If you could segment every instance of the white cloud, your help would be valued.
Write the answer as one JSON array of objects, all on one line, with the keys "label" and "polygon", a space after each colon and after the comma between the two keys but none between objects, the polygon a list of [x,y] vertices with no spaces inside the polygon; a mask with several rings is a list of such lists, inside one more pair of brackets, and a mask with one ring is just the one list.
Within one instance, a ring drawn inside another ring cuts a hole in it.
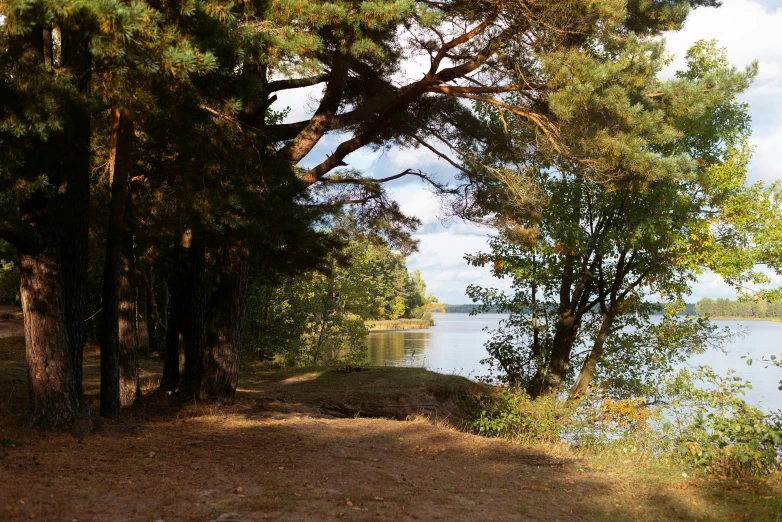
[{"label": "white cloud", "polygon": [[774,157],[782,147],[782,105],[777,102],[782,96],[782,39],[778,35],[782,22],[782,2],[778,0],[767,0],[762,4],[756,0],[724,0],[722,8],[697,9],[689,17],[682,32],[666,34],[667,48],[678,57],[666,71],[666,76],[671,75],[673,71],[684,68],[684,56],[688,48],[699,39],[717,39],[720,45],[727,48],[729,60],[738,67],[744,67],[757,60],[759,65],[759,74],[753,86],[742,96],[742,100],[749,104],[753,123],[752,143],[756,148],[756,154],[750,167],[751,180],[774,181],[782,177],[782,169]]}]

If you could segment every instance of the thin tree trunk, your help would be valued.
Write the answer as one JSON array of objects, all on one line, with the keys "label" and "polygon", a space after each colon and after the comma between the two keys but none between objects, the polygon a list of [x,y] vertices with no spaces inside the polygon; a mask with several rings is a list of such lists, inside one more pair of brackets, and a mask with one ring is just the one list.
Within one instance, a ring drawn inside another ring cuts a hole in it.
[{"label": "thin tree trunk", "polygon": [[[137,270],[137,275],[139,295],[138,303],[139,315],[139,331],[141,336],[142,330],[142,319],[146,326],[143,330],[147,335],[147,343],[145,355],[149,356],[152,351],[158,351],[159,343],[157,337],[160,332],[165,332],[166,328],[162,321],[158,311],[159,309],[156,298],[155,271],[151,267],[148,278],[144,270]],[[167,307],[167,291],[165,300],[163,310],[164,314]],[[139,349],[142,349],[141,337],[139,337]],[[142,316],[141,311],[143,309],[147,312]],[[142,294],[145,298],[142,303]]]},{"label": "thin tree trunk", "polygon": [[[150,329],[149,298],[146,284],[142,281],[139,281],[136,287],[137,291],[137,303],[136,307],[137,315],[137,344],[139,356],[148,357],[150,353]],[[138,279],[142,279],[143,273],[137,273]]]},{"label": "thin tree trunk", "polygon": [[129,118],[116,107],[112,107],[112,134],[116,133],[116,148],[112,176],[112,188],[106,239],[106,256],[104,266],[101,321],[99,337],[101,361],[100,415],[105,416],[115,416],[119,414],[121,406],[120,393],[120,358],[118,342],[118,307],[123,221],[129,189],[129,173],[131,166],[131,154],[133,126]]},{"label": "thin tree trunk", "polygon": [[194,226],[191,230],[191,237],[184,264],[183,271],[186,291],[186,309],[182,323],[182,334],[185,358],[180,393],[187,397],[198,396],[202,371],[204,348],[206,340],[206,300],[205,277],[205,237],[203,231],[198,227]]},{"label": "thin tree trunk", "polygon": [[81,404],[70,357],[65,314],[63,304],[62,281],[56,254],[50,249],[39,255],[19,254],[21,281],[20,287],[24,324],[28,378],[29,410],[26,421],[26,425],[47,428],[61,426],[72,421],[78,412]]},{"label": "thin tree trunk", "polygon": [[[161,281],[160,286],[160,304],[156,307],[157,324],[155,330],[155,334],[154,341],[159,354],[165,353],[159,348],[166,342],[168,316],[170,309],[170,296],[169,285],[167,281]],[[156,281],[156,272],[151,273],[151,288],[156,289],[157,287],[154,281]],[[165,318],[167,324],[163,324],[163,318]]]},{"label": "thin tree trunk", "polygon": [[578,376],[570,392],[570,399],[577,398],[585,394],[591,381],[597,366],[603,355],[605,342],[610,335],[614,320],[614,315],[610,313],[604,314],[599,331],[592,348],[580,371]]},{"label": "thin tree trunk", "polygon": [[141,401],[141,393],[139,380],[138,349],[136,330],[136,308],[135,261],[133,247],[132,214],[132,192],[129,192],[123,222],[120,275],[119,280],[118,326],[119,365],[120,369],[120,398],[122,407]]},{"label": "thin tree trunk", "polygon": [[214,284],[210,300],[208,329],[204,361],[204,372],[201,389],[201,398],[226,403],[233,402],[237,384],[247,300],[248,278],[250,262],[250,254],[248,246],[238,241],[224,245],[220,252]]},{"label": "thin tree trunk", "polygon": [[183,257],[180,237],[174,245],[171,281],[171,293],[169,301],[169,307],[165,342],[164,367],[160,385],[160,389],[164,391],[174,391],[179,387],[180,375],[180,363],[179,359],[180,353],[180,338],[184,292],[182,279],[182,269]]}]

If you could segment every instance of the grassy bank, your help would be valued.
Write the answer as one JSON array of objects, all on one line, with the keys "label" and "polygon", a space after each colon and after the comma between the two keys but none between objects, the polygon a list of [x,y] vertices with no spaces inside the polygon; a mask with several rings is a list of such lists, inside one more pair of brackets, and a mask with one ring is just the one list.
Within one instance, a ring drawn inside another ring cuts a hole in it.
[{"label": "grassy bank", "polygon": [[434,324],[434,320],[416,319],[398,319],[396,320],[389,320],[367,321],[365,323],[368,328],[372,331],[408,330],[421,329],[425,329],[429,328]]},{"label": "grassy bank", "polygon": [[[160,359],[141,359],[145,403],[124,409],[119,419],[101,420],[95,433],[79,442],[66,432],[35,432],[19,427],[27,405],[23,339],[0,339],[0,475],[14,478],[0,487],[0,511],[4,520],[216,520],[250,521],[263,520],[444,520],[547,521],[623,520],[782,521],[782,492],[778,478],[748,482],[704,478],[686,469],[639,461],[632,455],[579,456],[563,445],[525,445],[470,434],[460,430],[459,396],[490,390],[464,378],[412,368],[371,368],[361,371],[315,367],[267,372],[261,363],[244,362],[235,403],[225,407],[178,401],[176,397],[153,393],[161,371]],[[97,407],[99,357],[95,347],[85,353],[85,392],[93,408]]]}]

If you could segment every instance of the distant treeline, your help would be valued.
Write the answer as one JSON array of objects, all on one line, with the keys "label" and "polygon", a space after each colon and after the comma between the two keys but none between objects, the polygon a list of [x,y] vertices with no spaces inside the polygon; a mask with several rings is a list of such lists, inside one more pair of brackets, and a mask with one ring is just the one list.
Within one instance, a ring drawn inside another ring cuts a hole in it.
[{"label": "distant treeline", "polygon": [[[443,307],[446,313],[471,313],[478,305],[474,304],[442,304]],[[692,303],[687,303],[684,311],[684,315],[696,315],[696,304]],[[487,312],[492,313],[497,313],[501,311],[496,308],[492,308]],[[664,312],[661,304],[658,311],[660,315]]]},{"label": "distant treeline", "polygon": [[[442,304],[443,307],[446,313],[470,313],[479,306],[476,304]],[[490,311],[493,313],[497,311],[493,309]]]},{"label": "distant treeline", "polygon": [[713,299],[709,298],[704,298],[695,305],[696,314],[700,316],[736,318],[771,319],[782,319],[782,302],[771,303],[764,301],[748,301],[746,302],[724,298]]}]

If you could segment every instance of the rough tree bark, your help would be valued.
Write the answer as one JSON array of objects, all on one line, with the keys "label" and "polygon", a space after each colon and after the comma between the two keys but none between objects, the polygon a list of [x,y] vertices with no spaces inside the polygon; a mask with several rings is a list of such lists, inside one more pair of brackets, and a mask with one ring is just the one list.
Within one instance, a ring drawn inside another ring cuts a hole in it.
[{"label": "rough tree bark", "polygon": [[72,369],[63,299],[62,279],[55,249],[51,247],[39,255],[19,254],[21,280],[20,289],[24,322],[28,379],[29,410],[26,421],[26,425],[47,428],[61,426],[73,420],[81,407],[80,397],[74,373]]},{"label": "rough tree bark", "polygon": [[128,197],[123,221],[120,274],[119,282],[118,317],[118,337],[120,380],[120,399],[122,407],[140,401],[142,397],[139,380],[138,349],[136,330],[136,308],[135,261],[133,248],[132,211],[132,192],[128,192]]},{"label": "rough tree bark", "polygon": [[123,221],[129,190],[129,173],[131,166],[131,158],[133,127],[132,121],[125,113],[115,106],[111,112],[111,129],[114,152],[110,167],[112,175],[112,186],[106,240],[106,254],[104,266],[101,321],[99,336],[101,381],[100,392],[100,415],[105,416],[115,416],[119,414],[121,406],[120,393],[120,358],[118,340],[118,308]]},{"label": "rough tree bark", "polygon": [[[167,391],[179,390],[184,397],[197,396],[201,373],[205,340],[206,301],[205,296],[205,241],[203,231],[195,226],[185,230],[181,235],[175,249],[172,282],[171,308],[167,333],[166,354],[161,388]],[[184,352],[184,366],[180,375],[179,369],[180,343]]]},{"label": "rough tree bark", "polygon": [[232,403],[236,390],[246,309],[250,255],[249,246],[239,241],[227,242],[220,250],[215,279],[210,299],[207,338],[204,361],[204,372],[201,388],[201,399]]}]

